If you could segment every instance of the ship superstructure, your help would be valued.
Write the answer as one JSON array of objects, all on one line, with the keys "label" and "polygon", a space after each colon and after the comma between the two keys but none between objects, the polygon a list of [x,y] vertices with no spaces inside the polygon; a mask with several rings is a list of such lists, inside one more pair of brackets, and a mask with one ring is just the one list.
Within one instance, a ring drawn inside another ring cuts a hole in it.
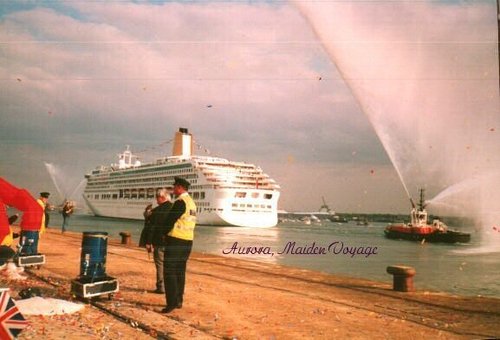
[{"label": "ship superstructure", "polygon": [[119,155],[119,163],[108,166],[99,166],[86,176],[87,184],[83,197],[93,214],[100,216],[135,219],[143,219],[144,208],[149,204],[155,202],[155,189],[171,186],[176,176],[183,177],[191,183],[189,191],[197,206],[197,219],[199,225],[229,225],[247,227],[271,227],[277,224],[277,205],[280,194],[279,185],[257,166],[248,163],[231,161],[223,158],[193,155],[193,138],[186,128],[180,128],[173,140],[173,156],[158,159],[152,163],[142,164],[132,153],[129,148]]}]

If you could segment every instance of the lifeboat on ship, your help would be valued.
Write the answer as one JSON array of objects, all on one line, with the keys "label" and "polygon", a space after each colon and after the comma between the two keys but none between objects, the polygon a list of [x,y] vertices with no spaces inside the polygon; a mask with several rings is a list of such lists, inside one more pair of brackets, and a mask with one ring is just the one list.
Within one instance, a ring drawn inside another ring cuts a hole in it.
[{"label": "lifeboat on ship", "polygon": [[420,201],[417,207],[411,198],[412,209],[410,215],[410,223],[390,224],[384,231],[385,236],[390,239],[401,239],[414,241],[427,242],[456,243],[465,243],[470,242],[471,237],[470,234],[448,229],[445,223],[435,218],[430,225],[428,222],[428,214],[425,208],[424,195],[424,190],[420,189]]}]

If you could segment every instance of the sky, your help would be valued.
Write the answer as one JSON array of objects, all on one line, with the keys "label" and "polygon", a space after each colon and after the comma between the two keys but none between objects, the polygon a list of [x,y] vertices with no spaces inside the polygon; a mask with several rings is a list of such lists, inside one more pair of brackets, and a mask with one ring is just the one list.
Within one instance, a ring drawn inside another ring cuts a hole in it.
[{"label": "sky", "polygon": [[[3,1],[0,10],[0,176],[35,195],[42,191],[57,192],[48,170],[53,169],[60,187],[73,192],[85,174],[98,165],[115,163],[127,144],[144,162],[172,153],[169,141],[180,126],[194,134],[199,153],[257,164],[281,185],[280,209],[295,211],[314,211],[320,208],[323,196],[331,209],[340,212],[406,213],[409,209],[408,194],[416,197],[418,188],[425,185],[433,196],[486,173],[499,184],[495,169],[499,170],[500,118],[498,95],[498,63],[496,9],[494,1],[458,2],[450,1],[392,2],[217,1]],[[465,166],[461,161],[465,150],[470,150]]]}]

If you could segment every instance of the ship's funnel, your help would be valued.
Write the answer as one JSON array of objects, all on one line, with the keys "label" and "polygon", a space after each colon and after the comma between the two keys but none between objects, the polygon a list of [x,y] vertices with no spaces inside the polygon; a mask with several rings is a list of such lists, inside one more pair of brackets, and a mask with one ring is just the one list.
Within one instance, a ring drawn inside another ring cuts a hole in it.
[{"label": "ship's funnel", "polygon": [[190,157],[193,152],[193,148],[192,135],[188,133],[188,128],[179,128],[179,131],[175,133],[173,144],[173,150],[172,155],[177,156]]}]

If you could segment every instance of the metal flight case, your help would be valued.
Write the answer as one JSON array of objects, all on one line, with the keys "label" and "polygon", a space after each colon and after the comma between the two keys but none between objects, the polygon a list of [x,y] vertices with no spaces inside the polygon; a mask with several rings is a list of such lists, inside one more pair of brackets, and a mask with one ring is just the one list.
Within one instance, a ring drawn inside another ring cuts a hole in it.
[{"label": "metal flight case", "polygon": [[99,278],[99,281],[93,282],[88,278],[79,278],[71,281],[71,291],[75,296],[86,299],[107,294],[108,294],[108,298],[112,298],[113,294],[119,291],[119,283],[117,279],[112,277],[106,277],[102,278]]},{"label": "metal flight case", "polygon": [[21,254],[17,256],[16,261],[17,266],[21,267],[25,267],[36,266],[39,268],[41,265],[45,264],[45,255],[41,254],[31,255],[23,255]]}]

